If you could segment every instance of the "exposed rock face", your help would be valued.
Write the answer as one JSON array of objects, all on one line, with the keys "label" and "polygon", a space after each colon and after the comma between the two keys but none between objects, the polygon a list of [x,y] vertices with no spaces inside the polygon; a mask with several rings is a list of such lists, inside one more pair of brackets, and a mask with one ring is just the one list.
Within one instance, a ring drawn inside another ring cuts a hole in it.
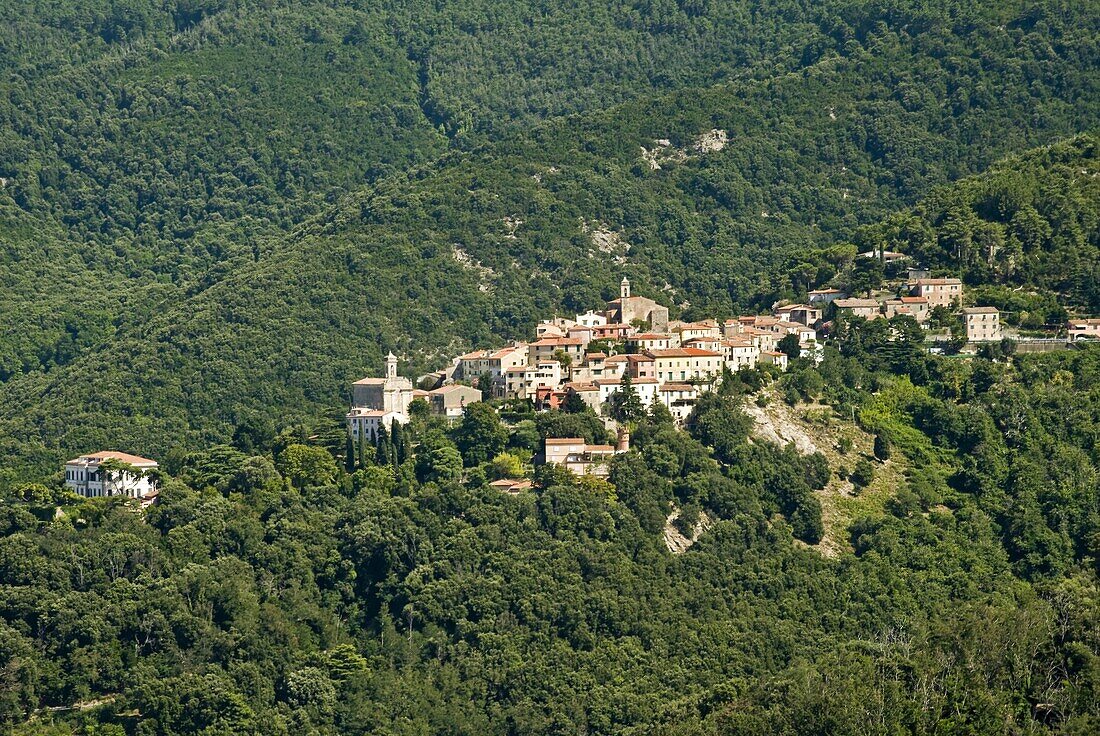
[{"label": "exposed rock face", "polygon": [[464,250],[455,243],[452,246],[454,260],[468,269],[478,272],[481,282],[478,287],[479,291],[483,292],[487,292],[491,290],[492,286],[490,282],[496,275],[492,268],[483,265],[471,256]]},{"label": "exposed rock face", "polygon": [[728,134],[725,130],[717,129],[712,130],[699,136],[696,140],[693,147],[697,153],[708,153],[720,151],[727,145],[729,139]]},{"label": "exposed rock face", "polygon": [[698,136],[687,149],[678,148],[668,139],[654,139],[652,148],[641,147],[641,157],[649,166],[651,170],[660,170],[665,165],[683,162],[695,156],[717,152],[725,148],[729,141],[727,130],[713,129]]},{"label": "exposed rock face", "polygon": [[713,521],[705,512],[701,513],[690,538],[684,535],[675,527],[673,522],[680,516],[680,510],[676,509],[666,519],[666,523],[663,532],[663,539],[670,552],[674,554],[682,554],[695,544],[705,531],[712,526]]}]

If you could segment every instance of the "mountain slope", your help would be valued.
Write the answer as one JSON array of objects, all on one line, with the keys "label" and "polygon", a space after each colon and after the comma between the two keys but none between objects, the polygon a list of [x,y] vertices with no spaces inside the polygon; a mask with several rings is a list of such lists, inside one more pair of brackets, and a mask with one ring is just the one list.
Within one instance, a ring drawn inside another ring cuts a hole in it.
[{"label": "mountain slope", "polygon": [[[690,315],[724,313],[813,286],[832,275],[844,252],[831,247],[939,181],[986,166],[1004,151],[1047,140],[1079,121],[1098,120],[1095,96],[1080,93],[1094,82],[1086,75],[1075,77],[1068,60],[1037,63],[1035,70],[1004,63],[992,74],[974,76],[969,39],[943,34],[953,53],[945,62],[914,53],[914,43],[889,34],[871,51],[821,62],[812,69],[772,80],[696,90],[633,103],[603,114],[554,123],[380,182],[298,229],[292,238],[194,296],[165,302],[159,314],[60,370],[15,377],[4,386],[3,421],[10,455],[42,469],[76,448],[112,444],[153,453],[197,439],[222,439],[244,418],[259,413],[286,420],[342,406],[348,381],[378,367],[381,353],[393,348],[408,362],[404,370],[428,368],[464,347],[527,334],[535,319],[559,309],[584,309],[608,297],[623,272]],[[1058,82],[1064,114],[1034,127],[1020,113],[1032,104],[1037,69]],[[1006,91],[980,106],[944,107],[937,96],[910,97],[902,90],[946,88],[971,101],[993,85]],[[590,232],[601,227],[620,232],[630,247],[623,262],[599,252]],[[698,136],[714,128],[727,131],[728,145],[702,154],[693,148]],[[662,167],[654,171],[640,153],[669,137]]]}]

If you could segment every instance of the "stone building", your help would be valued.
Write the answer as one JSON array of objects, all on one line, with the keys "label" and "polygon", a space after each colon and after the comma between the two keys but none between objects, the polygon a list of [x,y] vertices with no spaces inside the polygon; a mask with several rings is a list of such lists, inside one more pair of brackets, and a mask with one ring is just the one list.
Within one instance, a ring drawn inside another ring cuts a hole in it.
[{"label": "stone building", "polygon": [[993,307],[975,307],[963,309],[963,315],[965,323],[967,341],[978,342],[999,341],[1003,338],[999,317],[999,310]]},{"label": "stone building", "polygon": [[639,320],[645,323],[651,331],[660,333],[668,331],[669,309],[649,298],[631,295],[631,288],[629,280],[624,277],[620,285],[620,298],[607,303],[606,314],[609,322],[632,324]]}]

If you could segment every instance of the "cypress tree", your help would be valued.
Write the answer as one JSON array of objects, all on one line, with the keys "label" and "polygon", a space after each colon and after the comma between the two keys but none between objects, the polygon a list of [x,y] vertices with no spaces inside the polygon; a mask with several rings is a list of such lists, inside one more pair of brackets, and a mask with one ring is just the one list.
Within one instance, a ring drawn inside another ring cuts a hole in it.
[{"label": "cypress tree", "polygon": [[379,423],[376,453],[376,463],[379,465],[387,465],[391,463],[392,457],[392,447],[387,429],[383,423]]},{"label": "cypress tree", "polygon": [[394,458],[396,466],[403,463],[407,457],[407,442],[403,425],[395,419],[394,419],[391,425],[391,434]]},{"label": "cypress tree", "polygon": [[350,429],[346,435],[345,452],[345,469],[349,474],[355,472],[356,462],[356,449]]}]

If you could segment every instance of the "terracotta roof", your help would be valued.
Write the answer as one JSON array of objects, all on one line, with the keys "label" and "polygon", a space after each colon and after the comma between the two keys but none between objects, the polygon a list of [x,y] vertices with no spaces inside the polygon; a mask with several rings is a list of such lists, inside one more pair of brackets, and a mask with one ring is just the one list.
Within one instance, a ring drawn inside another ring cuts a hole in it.
[{"label": "terracotta roof", "polygon": [[586,353],[585,358],[589,360],[594,359],[607,358],[606,354],[602,352],[595,352],[591,353]]},{"label": "terracotta roof", "polygon": [[634,334],[630,339],[634,341],[645,340],[666,340],[671,339],[671,336],[666,334],[651,333]]},{"label": "terracotta roof", "polygon": [[989,306],[976,307],[966,308],[962,310],[964,314],[999,314],[999,310],[997,308]]},{"label": "terracotta roof", "polygon": [[929,278],[917,279],[914,283],[918,285],[961,285],[961,280],[957,278],[950,277],[946,278]]},{"label": "terracotta roof", "polygon": [[589,382],[572,382],[565,384],[564,388],[576,392],[598,391],[598,387],[594,384]]},{"label": "terracotta roof", "polygon": [[545,445],[556,445],[579,444],[584,444],[584,438],[545,438]]},{"label": "terracotta roof", "polygon": [[383,384],[388,380],[385,378],[367,377],[355,381],[353,385],[372,385]]},{"label": "terracotta roof", "polygon": [[358,417],[381,417],[394,412],[388,412],[380,410],[375,410],[359,408],[354,408],[345,416],[349,418]]},{"label": "terracotta roof", "polygon": [[[622,382],[620,378],[601,378],[597,379],[594,379],[593,383],[600,386],[613,385],[618,385]],[[657,379],[650,377],[632,377],[631,381],[633,385],[645,384],[646,385],[658,383]]]},{"label": "terracotta roof", "polygon": [[521,350],[525,347],[527,347],[525,343],[519,345],[515,345],[500,349],[492,353],[489,357],[492,359],[501,359],[511,354]]},{"label": "terracotta roof", "polygon": [[826,289],[812,290],[806,293],[811,294],[825,294],[844,293],[843,291],[835,288],[829,288],[831,289]]},{"label": "terracotta roof", "polygon": [[442,386],[427,393],[435,395],[450,393],[458,390],[479,391],[478,389],[468,386],[460,384],[452,384],[450,385]]},{"label": "terracotta roof", "polygon": [[67,462],[67,464],[74,464],[84,462],[94,462],[98,463],[110,459],[117,460],[135,466],[158,466],[157,461],[123,452],[109,450],[86,454]]},{"label": "terracotta roof", "polygon": [[581,345],[582,341],[578,338],[553,337],[555,338],[544,338],[532,343],[532,347],[545,347],[569,345]]},{"label": "terracotta roof", "polygon": [[530,480],[526,479],[501,479],[488,483],[490,487],[505,489],[523,489],[530,488],[532,484]]},{"label": "terracotta roof", "polygon": [[927,304],[929,300],[925,297],[915,296],[900,296],[900,301],[907,304],[916,304],[923,303]]},{"label": "terracotta roof", "polygon": [[660,349],[647,351],[647,354],[655,358],[695,357],[721,357],[720,354],[715,352],[690,347],[686,348]]},{"label": "terracotta roof", "polygon": [[690,384],[672,383],[664,383],[659,389],[660,392],[685,391],[697,391],[696,387]]},{"label": "terracotta roof", "polygon": [[833,302],[838,308],[878,308],[879,304],[875,299],[852,298],[847,299],[838,299]]}]

